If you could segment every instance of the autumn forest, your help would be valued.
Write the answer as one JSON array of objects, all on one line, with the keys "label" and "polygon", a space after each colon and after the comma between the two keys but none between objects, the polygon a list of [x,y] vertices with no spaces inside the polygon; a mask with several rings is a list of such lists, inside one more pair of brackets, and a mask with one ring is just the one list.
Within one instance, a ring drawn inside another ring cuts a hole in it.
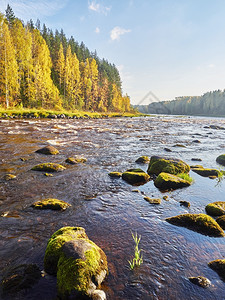
[{"label": "autumn forest", "polygon": [[115,65],[110,63],[106,60],[98,57],[96,52],[90,52],[83,42],[79,43],[72,37],[68,39],[62,30],[54,32],[46,27],[44,23],[42,27],[38,19],[35,25],[31,19],[27,24],[15,17],[13,12],[9,4],[4,15],[0,13],[0,106],[7,108],[12,107],[35,108],[53,109],[82,110],[105,112],[109,111],[120,112],[130,111],[130,100],[128,95],[123,96],[122,92],[120,75]]}]

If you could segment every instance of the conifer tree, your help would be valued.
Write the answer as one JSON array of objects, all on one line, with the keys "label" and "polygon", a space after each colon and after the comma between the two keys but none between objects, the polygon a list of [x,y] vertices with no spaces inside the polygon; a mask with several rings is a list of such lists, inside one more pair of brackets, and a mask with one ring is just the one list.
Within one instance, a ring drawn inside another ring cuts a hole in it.
[{"label": "conifer tree", "polygon": [[8,3],[7,8],[5,12],[5,15],[8,22],[10,28],[12,26],[15,20],[15,16],[13,11],[9,4]]}]

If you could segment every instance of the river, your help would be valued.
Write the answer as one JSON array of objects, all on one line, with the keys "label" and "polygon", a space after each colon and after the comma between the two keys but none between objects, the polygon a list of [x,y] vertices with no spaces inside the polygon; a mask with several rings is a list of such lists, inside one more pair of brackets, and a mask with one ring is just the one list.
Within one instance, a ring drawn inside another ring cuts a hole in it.
[{"label": "river", "polygon": [[[107,174],[112,171],[122,172],[134,167],[140,167],[147,171],[147,165],[139,165],[134,161],[141,156],[163,155],[181,159],[191,165],[196,164],[191,158],[200,158],[202,166],[225,169],[216,163],[216,156],[225,153],[225,131],[205,127],[212,125],[225,126],[225,119],[200,117],[156,116],[138,118],[93,119],[67,120],[33,120],[0,120],[0,259],[1,278],[8,266],[15,266],[25,263],[35,263],[43,271],[43,260],[47,241],[56,230],[64,226],[83,226],[89,238],[104,250],[108,258],[109,274],[102,287],[108,299],[115,300],[153,299],[166,300],[180,299],[185,300],[225,300],[225,283],[207,264],[212,260],[225,257],[225,239],[208,237],[185,228],[175,226],[166,222],[165,218],[188,212],[193,213],[204,213],[206,205],[212,201],[225,201],[225,182],[202,177],[191,171],[190,175],[194,178],[194,182],[190,187],[162,194],[151,181],[139,187],[133,187],[121,179],[112,179]],[[21,299],[56,300],[56,278],[47,275],[31,288],[13,296],[5,297],[6,300]],[[69,202],[73,206],[64,212],[35,210],[30,207],[33,202],[49,197],[55,198]],[[40,172],[31,171],[32,166],[44,162],[55,162],[64,164],[68,169],[47,178]],[[134,243],[131,232],[141,235],[140,247],[143,255],[143,265],[130,271],[128,261],[134,254]],[[205,289],[191,283],[187,277],[203,275],[211,280],[212,285]],[[34,152],[47,144],[55,146],[61,153],[55,156],[46,156]],[[65,164],[65,158],[82,154],[87,160],[85,164],[70,165]],[[143,199],[143,195],[162,199],[161,205],[152,205]],[[18,177],[14,180],[5,181],[2,176],[10,172]],[[182,199],[191,203],[190,209],[179,205]],[[173,151],[168,153],[163,148],[168,148]],[[161,198],[168,195],[168,202]],[[134,192],[138,188],[140,193]]]}]

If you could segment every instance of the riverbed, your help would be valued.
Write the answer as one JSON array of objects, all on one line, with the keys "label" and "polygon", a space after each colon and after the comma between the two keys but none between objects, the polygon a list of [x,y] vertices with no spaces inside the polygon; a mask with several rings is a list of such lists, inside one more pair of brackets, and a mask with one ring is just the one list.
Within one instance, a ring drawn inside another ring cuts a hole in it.
[{"label": "riverbed", "polygon": [[[15,266],[26,263],[35,263],[43,271],[43,261],[47,241],[54,232],[64,226],[79,226],[84,227],[89,238],[104,250],[108,259],[109,274],[102,287],[108,299],[115,300],[153,299],[166,300],[180,299],[185,300],[225,300],[225,282],[206,264],[215,259],[225,258],[225,239],[209,237],[193,231],[167,223],[164,219],[183,213],[205,213],[205,207],[208,203],[216,201],[225,201],[225,180],[221,180],[205,178],[191,171],[194,182],[190,187],[170,192],[162,193],[154,185],[152,181],[138,187],[130,185],[121,179],[108,177],[108,173],[112,171],[124,172],[128,169],[140,167],[146,171],[148,165],[137,164],[135,160],[141,156],[163,155],[184,160],[188,165],[200,164],[208,168],[225,169],[216,163],[216,157],[221,154],[225,154],[225,130],[209,128],[210,124],[225,127],[225,119],[200,117],[156,116],[138,118],[92,119],[54,119],[0,120],[0,258],[1,278],[8,266]],[[56,279],[48,275],[43,276],[31,289],[25,290],[18,294],[6,296],[5,300],[22,299],[32,299],[51,300],[56,299]],[[33,202],[50,197],[66,201],[73,206],[64,212],[35,210],[30,206]],[[47,178],[42,172],[31,171],[31,167],[44,162],[57,162],[66,166],[66,170]],[[130,271],[128,261],[134,254],[134,242],[132,238],[132,232],[141,236],[140,246],[143,256],[143,265]],[[190,283],[188,276],[206,276],[213,284],[208,288],[202,288]],[[61,151],[58,155],[50,156],[35,153],[35,151],[49,144]],[[80,154],[87,159],[86,163],[71,165],[65,163],[66,158]],[[152,205],[144,199],[144,195],[162,200],[160,205]],[[16,175],[16,180],[6,181],[2,178],[9,173]],[[179,205],[181,200],[190,202],[190,209]],[[202,159],[196,163],[193,158]],[[172,152],[167,152],[164,148],[169,148]],[[169,196],[166,201],[162,196]]]}]

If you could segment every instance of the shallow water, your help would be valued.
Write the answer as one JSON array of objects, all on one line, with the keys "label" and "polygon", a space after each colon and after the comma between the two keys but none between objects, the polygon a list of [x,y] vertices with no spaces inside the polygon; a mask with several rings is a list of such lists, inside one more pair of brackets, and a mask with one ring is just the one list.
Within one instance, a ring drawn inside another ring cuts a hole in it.
[{"label": "shallow water", "polygon": [[[98,244],[106,253],[109,266],[109,275],[103,285],[107,298],[113,300],[154,299],[166,300],[181,299],[205,299],[220,300],[225,299],[225,284],[217,274],[207,266],[208,262],[225,256],[225,239],[208,237],[181,227],[177,227],[165,222],[165,218],[186,212],[201,213],[209,202],[224,200],[225,194],[225,181],[220,182],[191,173],[195,181],[193,185],[187,188],[163,194],[155,188],[152,181],[140,187],[134,187],[119,179],[111,179],[107,174],[112,171],[123,171],[135,167],[141,167],[134,162],[140,156],[164,155],[182,159],[190,165],[200,164],[206,167],[225,169],[218,165],[215,160],[218,155],[225,153],[225,130],[218,130],[203,128],[209,125],[217,125],[225,127],[225,119],[163,116],[154,117],[95,120],[0,120],[0,160],[1,164],[0,175],[0,263],[1,277],[7,267],[27,263],[36,263],[42,271],[44,254],[47,242],[51,235],[62,226],[81,226],[85,228],[89,238]],[[56,299],[56,283],[54,277],[45,276],[33,288],[16,295],[5,296],[5,299],[44,299],[49,300]],[[29,170],[35,165],[44,162],[53,162],[64,163],[65,159],[75,155],[82,155],[88,159],[86,164],[66,165],[67,169],[50,177],[45,177],[42,173]],[[41,211],[33,210],[30,206],[33,202],[48,197],[56,198],[69,202],[73,207],[63,212]],[[128,259],[132,259],[134,243],[130,232],[137,232],[141,237],[140,247],[143,251],[143,264],[133,271],[129,270]],[[201,275],[209,278],[212,283],[211,287],[204,289],[190,283],[187,277]],[[48,144],[52,144],[60,151],[60,155],[48,157],[33,152]],[[162,204],[158,206],[151,205],[143,199],[143,194],[153,197],[169,196],[168,201],[162,200]],[[5,181],[1,178],[8,173],[17,175],[16,180]],[[190,209],[180,206],[179,200],[189,201],[191,205]],[[193,162],[191,158],[202,158],[201,163]],[[167,153],[163,148],[170,148],[173,152]],[[144,194],[132,192],[137,188]],[[148,165],[140,165],[145,171]],[[186,147],[178,147],[177,144],[181,144]],[[201,143],[193,143],[197,139]]]}]

